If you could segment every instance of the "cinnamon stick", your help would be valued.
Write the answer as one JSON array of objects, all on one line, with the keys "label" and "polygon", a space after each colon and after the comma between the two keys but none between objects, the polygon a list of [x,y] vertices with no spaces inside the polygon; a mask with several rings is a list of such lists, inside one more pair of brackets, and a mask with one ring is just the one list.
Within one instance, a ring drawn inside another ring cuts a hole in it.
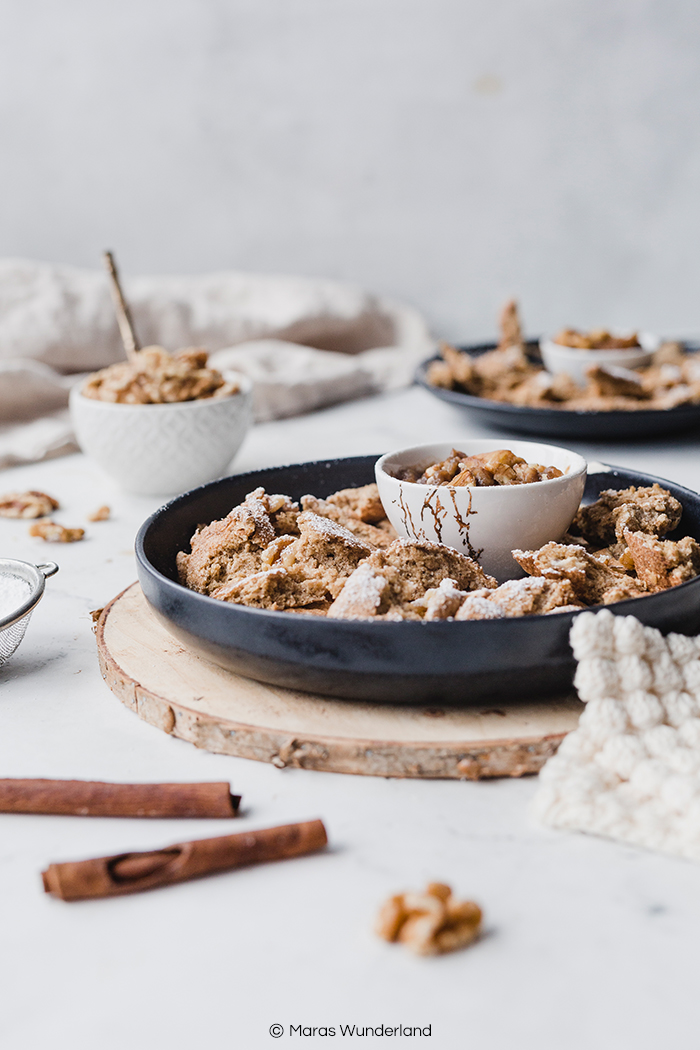
[{"label": "cinnamon stick", "polygon": [[232,795],[229,782],[207,783],[130,784],[40,779],[0,779],[0,813],[24,813],[113,817],[190,818],[228,818],[236,816],[241,797]]},{"label": "cinnamon stick", "polygon": [[127,359],[132,360],[139,349],[139,344],[135,334],[131,313],[122,290],[116,265],[113,255],[110,251],[104,251],[103,256],[110,279],[110,287],[118,324]]},{"label": "cinnamon stick", "polygon": [[321,849],[327,844],[327,835],[322,820],[306,822],[249,832],[176,844],[159,850],[130,853],[82,861],[51,864],[42,874],[45,891],[65,901],[97,899],[148,890],[256,863],[292,858]]}]

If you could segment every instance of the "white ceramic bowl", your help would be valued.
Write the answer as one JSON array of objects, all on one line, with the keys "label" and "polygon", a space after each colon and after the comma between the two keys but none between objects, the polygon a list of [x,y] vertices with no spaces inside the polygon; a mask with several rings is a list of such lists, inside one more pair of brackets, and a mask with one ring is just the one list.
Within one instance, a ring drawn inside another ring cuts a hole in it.
[{"label": "white ceramic bowl", "polygon": [[631,369],[647,364],[662,342],[659,337],[650,333],[638,333],[640,347],[612,350],[574,348],[557,343],[547,337],[540,340],[540,350],[545,369],[552,374],[566,373],[578,384],[583,387],[587,383],[586,370],[593,366],[614,367]]},{"label": "white ceramic bowl", "polygon": [[[587,463],[580,455],[560,447],[538,443],[490,438],[418,446],[389,453],[380,458],[374,469],[381,499],[388,517],[400,536],[408,539],[441,542],[475,558],[486,572],[501,581],[522,576],[522,571],[510,554],[513,549],[536,549],[550,541],[559,541],[571,523],[582,498],[586,479]],[[529,484],[505,486],[459,487],[427,485],[398,480],[392,472],[408,467],[425,467],[448,457],[453,447],[468,455],[505,448],[531,463],[558,467],[563,473],[562,477]]]},{"label": "white ceramic bowl", "polygon": [[221,476],[240,447],[251,420],[251,383],[247,378],[235,375],[240,391],[227,397],[163,404],[135,405],[106,402],[84,397],[78,385],[71,390],[70,409],[77,440],[83,452],[93,459],[127,491],[147,495],[171,495],[180,493]]}]

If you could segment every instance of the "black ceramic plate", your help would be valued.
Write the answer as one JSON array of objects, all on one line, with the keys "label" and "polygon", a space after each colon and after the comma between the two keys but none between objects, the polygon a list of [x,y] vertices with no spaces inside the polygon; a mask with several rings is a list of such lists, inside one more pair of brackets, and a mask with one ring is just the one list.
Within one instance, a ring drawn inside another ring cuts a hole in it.
[{"label": "black ceramic plate", "polygon": [[[700,428],[700,405],[685,405],[665,410],[603,411],[574,411],[562,409],[529,407],[494,401],[460,392],[434,386],[427,381],[427,369],[432,362],[441,358],[437,355],[419,365],[416,374],[416,381],[435,397],[466,410],[475,415],[485,424],[517,432],[567,438],[619,440],[649,437]],[[459,347],[474,356],[495,348],[496,343]],[[527,344],[532,350],[536,350],[537,343]]]},{"label": "black ceramic plate", "polygon": [[[342,698],[412,703],[459,704],[543,696],[571,689],[574,665],[567,637],[574,614],[465,622],[392,622],[346,621],[263,610],[225,603],[191,591],[176,582],[176,552],[186,548],[197,525],[223,517],[256,486],[298,498],[309,492],[322,498],[341,488],[373,482],[374,456],[367,456],[273,468],[225,478],[182,495],[153,514],[139,531],[136,544],[139,577],[145,596],[167,629],[197,654],[244,675],[270,683]],[[700,633],[700,577],[668,591],[609,606],[618,614],[632,613],[647,625],[688,634]],[[589,474],[584,500],[593,501],[603,489],[652,484],[657,478],[621,469]],[[662,482],[684,505],[683,517],[676,536],[689,534],[700,540],[700,496],[678,486]]]}]

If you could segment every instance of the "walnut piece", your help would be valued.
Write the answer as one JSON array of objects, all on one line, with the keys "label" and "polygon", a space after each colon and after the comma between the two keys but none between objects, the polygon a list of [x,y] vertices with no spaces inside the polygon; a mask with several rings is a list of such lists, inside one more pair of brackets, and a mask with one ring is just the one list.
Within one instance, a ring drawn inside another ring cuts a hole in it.
[{"label": "walnut piece", "polygon": [[553,338],[553,342],[568,347],[579,349],[626,349],[640,347],[637,332],[632,333],[628,336],[615,336],[605,329],[595,329],[585,333],[569,328],[561,331]]},{"label": "walnut piece", "polygon": [[33,489],[22,493],[11,493],[0,497],[0,516],[11,518],[19,518],[28,519],[48,516],[55,510],[59,508],[59,504],[57,500],[45,493]]},{"label": "walnut piece", "polygon": [[76,542],[82,540],[86,531],[81,528],[67,528],[59,524],[52,521],[37,522],[29,528],[29,535],[40,538],[48,542],[56,542],[67,543]]},{"label": "walnut piece", "polygon": [[481,932],[482,914],[481,908],[475,902],[455,900],[450,886],[439,883],[430,883],[423,893],[407,892],[393,896],[382,905],[375,924],[375,932],[386,941],[403,943],[416,954],[427,956],[440,954],[466,947],[475,941]]},{"label": "walnut piece", "polygon": [[161,346],[149,346],[137,352],[132,359],[112,365],[93,374],[87,379],[82,388],[83,395],[92,399],[124,404],[155,404],[180,402],[228,396],[238,392],[240,388],[236,382],[226,381],[220,372],[206,367],[208,353],[200,348],[187,348],[171,354]]},{"label": "walnut piece", "polygon": [[443,461],[431,464],[423,470],[418,467],[403,468],[396,476],[401,480],[428,485],[447,485],[451,487],[472,486],[479,487],[533,483],[563,476],[557,467],[528,463],[506,448],[470,455],[453,448],[450,456]]},{"label": "walnut piece", "polygon": [[87,517],[88,522],[97,522],[107,520],[110,518],[111,510],[108,505],[103,505]]}]

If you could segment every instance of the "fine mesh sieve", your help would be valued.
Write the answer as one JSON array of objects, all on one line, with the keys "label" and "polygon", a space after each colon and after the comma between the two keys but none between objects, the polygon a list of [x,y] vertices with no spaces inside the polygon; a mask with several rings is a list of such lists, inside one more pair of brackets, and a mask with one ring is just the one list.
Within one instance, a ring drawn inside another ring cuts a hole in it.
[{"label": "fine mesh sieve", "polygon": [[37,565],[13,559],[0,559],[0,668],[14,652],[22,640],[32,612],[44,593],[45,579],[58,571],[58,566],[52,562]]}]

